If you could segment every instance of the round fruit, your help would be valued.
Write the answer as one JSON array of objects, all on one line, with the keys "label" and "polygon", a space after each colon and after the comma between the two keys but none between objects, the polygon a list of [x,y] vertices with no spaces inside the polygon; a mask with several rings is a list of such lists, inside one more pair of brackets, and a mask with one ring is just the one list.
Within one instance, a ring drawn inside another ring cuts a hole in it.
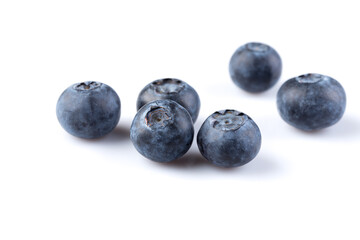
[{"label": "round fruit", "polygon": [[84,138],[99,138],[111,132],[115,128],[119,121],[120,117],[120,110],[121,106],[119,97],[113,89],[107,85],[99,82],[91,81],[82,82],[74,84],[66,89],[61,95],[58,100],[56,108],[57,117],[62,127],[69,133],[77,137]]},{"label": "round fruit", "polygon": [[170,100],[157,100],[144,105],[137,113],[132,123],[130,131],[130,138],[137,151],[147,158],[157,162],[169,162],[183,156],[190,148],[193,140],[194,132],[193,124],[190,115],[186,109],[174,101]]},{"label": "round fruit", "polygon": [[255,42],[251,42],[239,47],[235,52],[230,60],[229,67],[230,74],[233,81],[237,86],[248,92],[262,92],[272,87],[279,80],[282,69],[282,62],[278,53],[271,47],[265,44]]},{"label": "round fruit", "polygon": [[251,161],[259,152],[261,145],[261,134],[259,129],[255,122],[247,115],[241,112],[234,110],[221,110],[223,111],[218,111],[209,116],[202,125],[197,136],[197,144],[202,155],[210,162],[221,167],[236,167],[241,166]]},{"label": "round fruit", "polygon": [[343,88],[338,81],[330,77],[319,74],[313,74],[309,73],[301,76],[290,79],[282,85],[277,94],[277,107],[280,114],[284,121],[293,126],[299,129],[307,131],[322,129],[333,125],[340,120],[344,113],[346,105],[346,96]]}]

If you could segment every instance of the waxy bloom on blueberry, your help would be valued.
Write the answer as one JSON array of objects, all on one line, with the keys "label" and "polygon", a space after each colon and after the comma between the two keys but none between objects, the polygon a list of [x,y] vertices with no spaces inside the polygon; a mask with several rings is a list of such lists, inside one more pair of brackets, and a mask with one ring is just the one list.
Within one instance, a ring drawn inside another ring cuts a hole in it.
[{"label": "waxy bloom on blueberry", "polygon": [[113,89],[107,85],[103,83],[92,81],[86,81],[88,82],[76,83],[69,87],[62,93],[57,102],[56,111],[57,117],[62,127],[69,133],[77,137],[84,138],[98,138],[107,134],[113,130],[119,122],[120,116],[120,108],[121,106],[119,97]]},{"label": "waxy bloom on blueberry", "polygon": [[140,93],[137,100],[137,107],[138,111],[144,104],[157,100],[166,99],[172,100],[176,102],[185,108],[190,114],[192,118],[193,122],[195,122],[199,114],[200,106],[200,99],[197,93],[190,85],[183,81],[178,79],[172,78],[164,78],[152,82],[144,87]]},{"label": "waxy bloom on blueberry", "polygon": [[259,152],[261,145],[261,134],[259,129],[255,122],[247,115],[241,112],[234,110],[222,110],[214,113],[208,117],[202,125],[197,136],[197,141],[198,147],[201,153],[209,162],[221,167],[236,167],[241,166],[251,161]]},{"label": "waxy bloom on blueberry", "polygon": [[344,90],[340,83],[334,79],[325,75],[309,73],[288,80],[282,85],[277,94],[277,107],[281,117],[289,124],[299,129],[307,131],[322,129],[333,125],[341,119],[344,113],[346,105],[346,95]]},{"label": "waxy bloom on blueberry", "polygon": [[169,162],[183,156],[190,148],[193,140],[194,132],[193,124],[190,115],[186,109],[176,102],[171,100],[157,100],[146,104],[142,107],[140,109],[133,120],[130,131],[130,138],[137,151],[145,157],[156,162]]},{"label": "waxy bloom on blueberry", "polygon": [[229,68],[230,75],[234,83],[239,87],[248,92],[262,92],[272,87],[279,80],[282,69],[282,62],[278,53],[271,47],[265,44],[254,42],[250,42],[238,48],[230,59]]}]

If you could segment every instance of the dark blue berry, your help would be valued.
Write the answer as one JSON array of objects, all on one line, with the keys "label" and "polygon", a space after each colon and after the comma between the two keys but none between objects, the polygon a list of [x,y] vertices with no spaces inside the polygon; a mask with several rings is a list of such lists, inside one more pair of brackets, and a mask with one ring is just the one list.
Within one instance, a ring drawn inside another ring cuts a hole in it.
[{"label": "dark blue berry", "polygon": [[250,42],[238,48],[233,55],[230,61],[229,70],[233,82],[239,87],[248,92],[262,92],[272,87],[279,80],[282,69],[282,62],[278,53],[271,47],[265,44],[254,42]]},{"label": "dark blue berry", "polygon": [[107,85],[99,82],[91,81],[86,81],[88,82],[77,83],[67,88],[61,95],[58,100],[56,108],[57,117],[62,127],[69,133],[77,137],[84,138],[98,138],[107,134],[113,130],[119,122],[120,116],[120,99],[114,90]]},{"label": "dark blue berry", "polygon": [[330,77],[319,74],[306,74],[288,80],[280,88],[277,95],[277,107],[280,114],[284,121],[293,126],[299,129],[307,131],[322,129],[333,125],[340,120],[344,113],[346,105],[346,96],[343,88],[338,81]]},{"label": "dark blue berry", "polygon": [[194,132],[193,124],[190,115],[186,109],[174,101],[170,100],[157,100],[146,104],[138,111],[132,123],[130,131],[130,137],[136,149],[145,157],[157,162],[169,162],[183,156],[190,148],[193,140]]},{"label": "dark blue berry", "polygon": [[207,160],[216,165],[222,167],[236,167],[241,166],[251,161],[259,152],[261,145],[261,134],[259,129],[255,122],[250,117],[243,113],[235,110],[221,110],[223,111],[218,111],[209,116],[202,125],[197,136],[197,142],[200,152]]},{"label": "dark blue berry", "polygon": [[172,78],[166,78],[154,81],[144,87],[140,93],[137,100],[137,108],[138,110],[145,104],[156,100],[167,99],[173,100],[183,106],[190,114],[192,118],[193,122],[195,122],[198,116],[200,108],[200,99],[197,93],[190,85],[185,82],[178,79]]}]

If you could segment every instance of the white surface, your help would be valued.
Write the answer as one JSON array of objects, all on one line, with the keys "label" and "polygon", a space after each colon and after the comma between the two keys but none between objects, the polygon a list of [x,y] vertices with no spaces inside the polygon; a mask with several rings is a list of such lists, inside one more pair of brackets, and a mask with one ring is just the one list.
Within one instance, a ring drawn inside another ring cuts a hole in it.
[{"label": "white surface", "polygon": [[[262,239],[359,239],[360,126],[359,101],[359,66],[360,44],[359,27],[360,17],[356,1],[283,1],[136,1],[0,1],[0,12],[1,146],[0,155],[0,239]],[[138,93],[148,82],[163,77],[175,77],[186,81],[196,89],[201,97],[202,106],[196,130],[208,115],[219,109],[232,108],[245,112],[255,120],[262,131],[263,143],[258,157],[247,165],[236,169],[218,169],[200,159],[195,141],[187,157],[172,164],[159,164],[149,161],[137,153],[128,138],[130,123],[135,114],[135,104]],[[288,126],[278,115],[275,104],[275,95],[282,82],[290,78],[308,72],[327,74],[340,81],[346,91],[348,103],[345,115],[337,125],[317,133],[305,133]],[[77,139],[66,133],[57,122],[55,111],[56,101],[63,90],[73,83],[84,80],[97,80],[108,84],[116,90],[122,100],[122,114],[118,129],[104,138],[94,141]],[[262,94],[253,95],[236,88],[228,74],[228,61],[237,47],[249,41],[259,41],[272,45],[283,59],[283,74],[278,84],[269,91]]]}]

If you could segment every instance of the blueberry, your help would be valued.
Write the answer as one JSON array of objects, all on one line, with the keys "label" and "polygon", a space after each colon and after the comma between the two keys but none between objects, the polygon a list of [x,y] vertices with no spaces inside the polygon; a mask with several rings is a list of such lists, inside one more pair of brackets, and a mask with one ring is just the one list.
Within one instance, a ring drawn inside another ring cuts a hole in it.
[{"label": "blueberry", "polygon": [[107,134],[113,130],[119,122],[120,116],[120,99],[114,90],[107,85],[99,82],[91,81],[88,81],[74,84],[66,89],[61,95],[58,100],[56,108],[57,117],[62,127],[69,133],[77,137],[84,138],[98,138]]},{"label": "blueberry", "polygon": [[251,161],[259,152],[261,145],[261,134],[259,129],[255,122],[247,115],[241,112],[234,110],[222,110],[214,113],[208,117],[202,125],[197,136],[197,142],[200,152],[209,162],[221,167],[236,167],[241,166]]},{"label": "blueberry", "polygon": [[172,100],[178,103],[184,107],[190,114],[192,118],[193,122],[195,122],[198,116],[200,108],[200,101],[199,97],[197,93],[190,85],[183,81],[178,79],[172,78],[166,78],[154,81],[144,87],[140,93],[137,100],[137,108],[138,110],[144,105],[155,100],[168,99]]},{"label": "blueberry", "polygon": [[330,77],[319,74],[313,74],[309,73],[301,76],[290,79],[283,84],[279,90],[277,96],[277,107],[280,114],[284,121],[293,126],[299,129],[307,131],[316,130],[328,127],[338,122],[344,114],[346,103],[346,96],[343,88],[338,81]]},{"label": "blueberry", "polygon": [[282,62],[278,53],[271,47],[265,44],[255,42],[251,42],[240,47],[236,50],[231,59],[229,65],[229,70],[232,80],[236,85],[246,91],[255,93],[264,91],[272,87],[279,80],[282,69]]},{"label": "blueberry", "polygon": [[190,149],[194,135],[194,130],[192,121],[190,115],[186,109],[174,101],[170,100],[157,100],[146,104],[138,111],[132,123],[130,131],[130,137],[135,147],[144,157],[157,162],[169,162],[182,156]]}]

